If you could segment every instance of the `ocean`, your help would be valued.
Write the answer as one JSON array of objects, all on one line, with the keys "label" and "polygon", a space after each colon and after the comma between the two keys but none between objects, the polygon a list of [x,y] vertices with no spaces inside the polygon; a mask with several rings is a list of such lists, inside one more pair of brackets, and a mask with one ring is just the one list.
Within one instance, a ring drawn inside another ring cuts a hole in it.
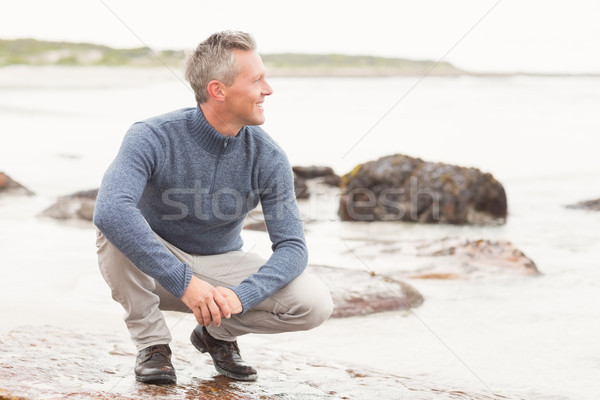
[{"label": "ocean", "polygon": [[[600,213],[566,208],[571,203],[600,198],[600,116],[600,78],[515,76],[500,78],[486,77],[270,78],[275,93],[265,101],[266,129],[287,152],[292,165],[328,165],[341,175],[360,163],[397,153],[474,168],[490,173],[506,187],[510,214],[505,225],[483,227],[391,223],[345,223],[329,218],[310,222],[307,232],[312,264],[335,258],[348,268],[367,268],[343,249],[350,239],[430,239],[448,237],[509,240],[534,261],[542,273],[540,277],[507,276],[501,279],[453,281],[417,280],[408,282],[423,294],[426,302],[413,312],[389,313],[331,321],[312,332],[280,335],[277,340],[260,337],[247,339],[256,345],[267,344],[272,348],[325,356],[340,363],[356,363],[398,375],[479,391],[516,395],[528,399],[580,400],[596,398],[600,392]],[[80,329],[110,329],[125,332],[120,308],[112,299],[96,268],[92,228],[83,224],[62,224],[36,216],[59,196],[98,186],[103,173],[117,151],[124,132],[133,122],[194,103],[193,94],[177,70],[157,69],[14,66],[0,68],[0,169],[36,193],[33,197],[0,197],[0,301],[2,305],[1,335],[21,325],[58,325]],[[246,246],[268,252],[268,241],[258,233],[245,232]],[[194,321],[169,317],[185,337]],[[309,207],[333,209],[335,204],[314,204]]]}]

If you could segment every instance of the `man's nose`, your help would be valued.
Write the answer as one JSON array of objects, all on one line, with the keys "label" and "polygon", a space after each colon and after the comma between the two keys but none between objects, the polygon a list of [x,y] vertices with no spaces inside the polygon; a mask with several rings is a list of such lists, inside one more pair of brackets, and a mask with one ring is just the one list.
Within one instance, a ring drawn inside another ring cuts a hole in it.
[{"label": "man's nose", "polygon": [[263,95],[267,96],[272,94],[273,92],[273,90],[269,83],[265,80],[264,81],[264,85],[262,91]]}]

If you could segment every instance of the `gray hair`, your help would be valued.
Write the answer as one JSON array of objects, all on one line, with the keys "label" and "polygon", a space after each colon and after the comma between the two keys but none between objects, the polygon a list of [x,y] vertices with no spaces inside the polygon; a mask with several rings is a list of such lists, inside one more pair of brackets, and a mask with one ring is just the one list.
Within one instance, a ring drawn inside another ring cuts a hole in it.
[{"label": "gray hair", "polygon": [[207,88],[210,81],[217,80],[228,86],[233,84],[237,75],[240,71],[239,67],[235,62],[233,49],[248,50],[256,50],[256,45],[255,40],[250,34],[238,31],[224,31],[215,33],[199,44],[196,48],[187,58],[186,63],[185,78],[190,84],[195,94],[196,101],[201,104],[208,100],[208,93]]}]

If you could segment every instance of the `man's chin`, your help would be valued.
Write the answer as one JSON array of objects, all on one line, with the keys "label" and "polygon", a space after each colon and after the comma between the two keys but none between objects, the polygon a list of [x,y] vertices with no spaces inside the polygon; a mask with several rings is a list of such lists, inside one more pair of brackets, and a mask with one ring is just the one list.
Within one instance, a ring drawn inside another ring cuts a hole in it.
[{"label": "man's chin", "polygon": [[253,123],[249,124],[250,125],[260,125],[264,124],[265,120],[264,116],[263,118],[258,118],[254,119]]}]

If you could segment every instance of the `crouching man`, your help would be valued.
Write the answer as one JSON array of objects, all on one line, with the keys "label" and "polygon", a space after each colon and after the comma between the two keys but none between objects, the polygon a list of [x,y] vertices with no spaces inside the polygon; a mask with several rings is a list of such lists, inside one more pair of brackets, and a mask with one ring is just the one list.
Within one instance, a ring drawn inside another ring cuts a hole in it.
[{"label": "crouching man", "polygon": [[[98,195],[94,218],[97,229],[97,251],[101,273],[111,289],[113,298],[125,308],[125,321],[138,352],[135,369],[136,380],[148,383],[176,383],[176,374],[171,362],[170,333],[161,310],[193,312],[198,324],[191,334],[191,342],[198,351],[210,354],[218,372],[235,380],[257,380],[257,370],[242,359],[236,340],[238,336],[251,333],[276,333],[313,329],[328,319],[333,308],[330,292],[320,280],[306,272],[307,252],[302,223],[295,198],[292,171],[285,153],[260,126],[264,121],[263,101],[273,92],[265,76],[266,72],[252,37],[247,33],[226,31],[214,34],[198,45],[187,61],[186,77],[195,93],[197,106],[174,111],[136,123],[127,132],[117,155],[105,173]],[[245,216],[261,202],[273,252],[267,260],[254,253],[242,251],[241,232]]]}]

